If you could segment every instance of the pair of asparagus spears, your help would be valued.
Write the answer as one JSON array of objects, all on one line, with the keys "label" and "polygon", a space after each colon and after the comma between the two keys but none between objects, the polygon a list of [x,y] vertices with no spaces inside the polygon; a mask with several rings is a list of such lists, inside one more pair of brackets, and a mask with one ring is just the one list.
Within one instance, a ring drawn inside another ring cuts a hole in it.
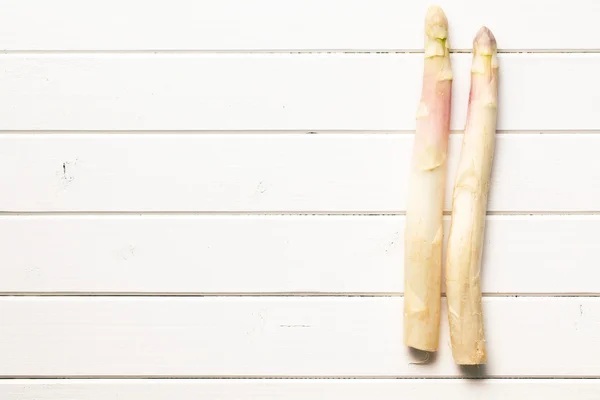
[{"label": "pair of asparagus spears", "polygon": [[[406,220],[405,253],[404,341],[407,346],[426,351],[436,351],[439,343],[443,233],[442,224],[445,188],[447,151],[450,125],[452,74],[449,54],[447,18],[440,7],[429,7],[425,21],[425,56],[422,95],[417,114],[417,124],[412,162]],[[481,301],[480,270],[485,220],[496,129],[498,65],[496,55],[496,41],[490,30],[483,26],[474,38],[471,74],[471,84],[466,124],[453,195],[451,225],[446,256],[445,281],[453,358],[457,364],[466,365],[486,364],[486,352]]]}]

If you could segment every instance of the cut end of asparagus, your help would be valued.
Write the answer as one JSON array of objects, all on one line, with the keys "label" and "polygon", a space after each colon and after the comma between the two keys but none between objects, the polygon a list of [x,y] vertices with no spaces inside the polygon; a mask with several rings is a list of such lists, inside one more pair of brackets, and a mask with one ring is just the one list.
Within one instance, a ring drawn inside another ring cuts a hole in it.
[{"label": "cut end of asparagus", "polygon": [[448,22],[445,14],[442,9],[438,6],[430,6],[427,11],[425,21],[425,31],[426,35],[430,40],[441,39],[446,39],[448,31]]},{"label": "cut end of asparagus", "polygon": [[490,30],[486,26],[482,26],[475,37],[473,44],[474,53],[480,55],[491,56],[495,54],[497,50],[497,46],[495,37]]}]

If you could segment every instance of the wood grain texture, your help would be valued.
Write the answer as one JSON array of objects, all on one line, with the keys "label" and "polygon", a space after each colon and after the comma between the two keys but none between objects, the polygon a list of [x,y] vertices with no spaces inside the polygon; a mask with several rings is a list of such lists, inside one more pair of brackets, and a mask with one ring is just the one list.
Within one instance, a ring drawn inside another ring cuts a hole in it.
[{"label": "wood grain texture", "polygon": [[[404,216],[394,216],[186,215],[77,216],[0,216],[0,277],[0,293],[168,293],[172,294],[197,293],[340,293],[401,294],[403,290]],[[488,216],[482,286],[485,293],[600,294],[597,265],[592,262],[597,252],[596,232],[600,230],[600,216]],[[446,238],[450,220],[445,218]]]},{"label": "wood grain texture", "polygon": [[[83,2],[75,0],[2,0],[0,4],[0,48],[11,50],[293,50],[355,49],[422,50],[422,34],[425,11],[430,2],[422,0],[407,2],[388,0],[306,0],[300,2],[283,2],[275,0],[231,0],[209,1],[177,0],[148,2],[141,0],[118,1],[112,0]],[[500,2],[469,0],[439,0],[435,3],[443,7],[449,18],[451,43],[454,48],[470,49],[473,36],[481,24],[489,26],[499,39],[500,48],[509,50],[598,49],[595,17],[600,11],[598,3],[593,0],[572,0],[567,5],[561,0],[529,0],[525,2],[514,0]]]},{"label": "wood grain texture", "polygon": [[[0,54],[0,130],[345,130],[413,130],[420,91],[423,54],[20,54]],[[595,81],[589,79],[600,67],[600,54],[501,54],[500,65],[499,111],[498,130],[599,130],[600,121],[596,116],[596,104],[600,104],[600,92]],[[454,74],[451,129],[464,128],[469,86],[471,54],[455,54],[451,57]],[[561,93],[557,96],[548,93],[548,82],[552,82],[552,93]]]},{"label": "wood grain texture", "polygon": [[[0,136],[0,183],[8,189],[0,198],[0,210],[13,212],[32,211],[109,211],[304,212],[403,212],[406,206],[412,135],[266,135],[114,134],[5,134]],[[596,154],[600,144],[600,134],[581,135],[565,134],[543,135],[532,134],[514,135],[498,135],[488,211],[496,212],[578,212],[600,211],[600,161]],[[448,178],[453,181],[460,150],[462,135],[452,135],[450,140]],[[450,210],[452,185],[447,185],[445,210]]]},{"label": "wood grain texture", "polygon": [[225,400],[270,400],[274,399],[291,400],[371,400],[375,397],[379,400],[427,400],[439,395],[452,400],[475,400],[483,398],[487,400],[503,400],[507,398],[528,399],[563,400],[576,394],[578,400],[596,400],[600,389],[600,380],[571,380],[567,379],[537,380],[522,379],[516,380],[474,380],[466,381],[433,379],[421,380],[397,380],[375,379],[347,380],[314,380],[310,379],[296,380],[285,379],[269,380],[186,380],[104,380],[100,381],[82,380],[18,380],[0,381],[0,395],[3,400],[63,400],[67,399],[86,400],[195,400],[202,398]]},{"label": "wood grain texture", "polygon": [[[402,344],[402,297],[309,298],[279,297],[130,298],[108,297],[2,297],[0,301],[0,351],[3,361],[0,365],[0,376],[26,377],[33,376],[258,376],[460,377],[462,373],[452,360],[448,343],[447,324],[442,324],[441,345],[435,363],[420,365],[424,355],[411,356]],[[600,377],[600,367],[597,361],[600,356],[600,298],[487,298],[484,302],[489,357],[487,367],[479,371],[479,375],[493,377]]]}]

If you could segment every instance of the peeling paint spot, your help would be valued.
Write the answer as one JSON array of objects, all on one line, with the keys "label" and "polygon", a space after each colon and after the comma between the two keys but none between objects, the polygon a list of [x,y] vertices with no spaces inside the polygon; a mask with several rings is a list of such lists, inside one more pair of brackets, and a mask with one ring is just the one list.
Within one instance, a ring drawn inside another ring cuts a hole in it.
[{"label": "peeling paint spot", "polygon": [[118,255],[122,260],[126,261],[134,257],[136,252],[136,246],[132,245],[123,248],[118,251]]},{"label": "peeling paint spot", "polygon": [[60,177],[64,188],[66,188],[69,184],[75,180],[75,177],[73,171],[74,171],[74,167],[77,165],[78,159],[73,160],[75,161],[64,161],[61,166],[61,168]]},{"label": "peeling paint spot", "polygon": [[397,231],[393,234],[392,238],[385,243],[384,248],[385,253],[388,254],[389,252],[397,249],[397,244],[400,240],[400,236],[398,231]]},{"label": "peeling paint spot", "polygon": [[297,324],[293,325],[278,325],[282,328],[311,328],[311,325],[300,324]]},{"label": "peeling paint spot", "polygon": [[264,181],[260,181],[256,188],[255,192],[255,196],[257,194],[262,194],[266,192],[267,191],[267,187]]}]

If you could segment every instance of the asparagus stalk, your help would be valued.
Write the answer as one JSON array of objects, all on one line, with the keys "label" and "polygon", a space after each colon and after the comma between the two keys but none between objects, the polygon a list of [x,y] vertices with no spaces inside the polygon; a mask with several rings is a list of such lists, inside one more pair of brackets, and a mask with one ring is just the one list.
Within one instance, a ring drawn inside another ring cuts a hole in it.
[{"label": "asparagus stalk", "polygon": [[420,350],[431,351],[437,350],[439,339],[441,281],[442,235],[442,225],[446,170],[446,157],[448,144],[452,75],[447,38],[448,27],[447,18],[440,7],[430,7],[427,11],[425,22],[425,56],[421,100],[417,111],[416,132],[413,150],[407,209],[405,235],[405,286],[404,309],[404,344]]},{"label": "asparagus stalk", "polygon": [[462,365],[485,364],[487,359],[484,333],[480,279],[480,271],[488,195],[493,156],[497,114],[497,103],[498,69],[495,38],[489,29],[481,27],[474,40],[474,48],[471,71],[471,85],[466,125],[453,194],[452,218],[447,252],[446,273],[446,288],[452,349],[455,362]]}]

